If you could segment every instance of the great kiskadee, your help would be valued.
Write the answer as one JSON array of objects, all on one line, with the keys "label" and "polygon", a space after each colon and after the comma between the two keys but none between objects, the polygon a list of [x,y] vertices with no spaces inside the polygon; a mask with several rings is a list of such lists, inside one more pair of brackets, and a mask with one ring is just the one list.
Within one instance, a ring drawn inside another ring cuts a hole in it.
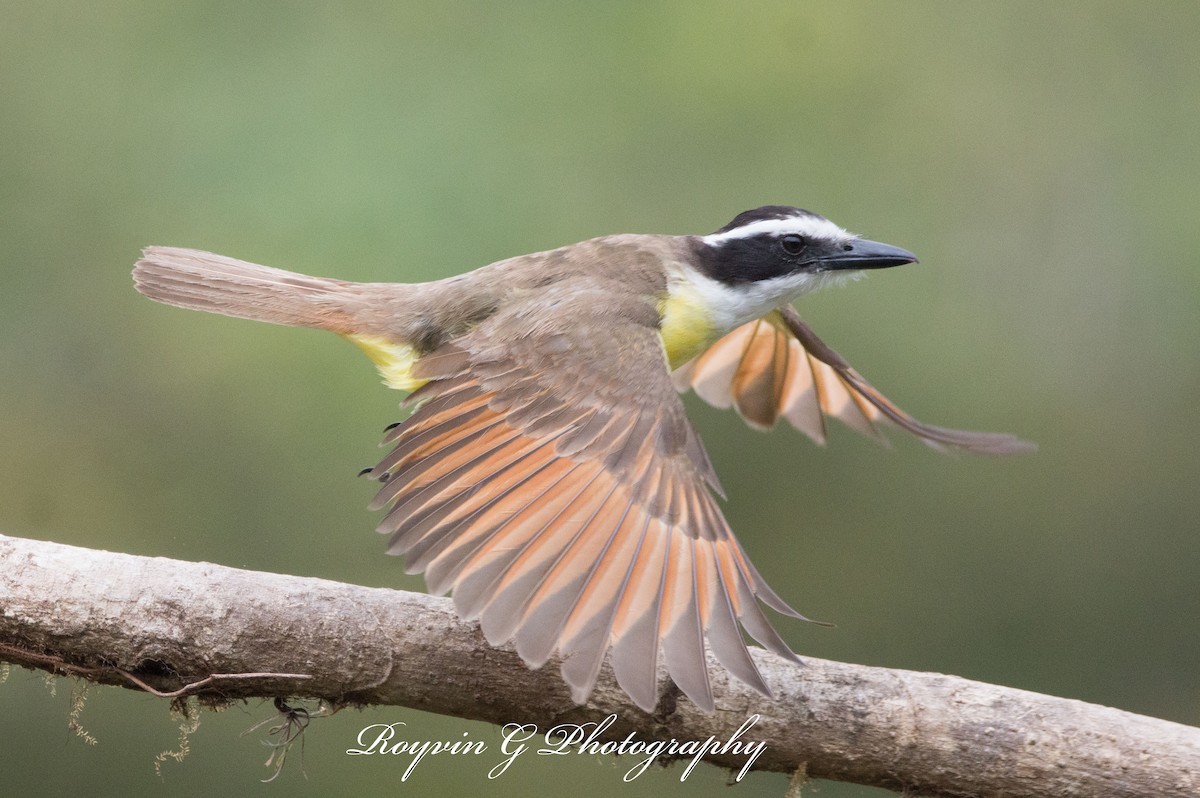
[{"label": "great kiskadee", "polygon": [[538,668],[557,651],[575,702],[586,702],[607,652],[618,684],[647,712],[657,705],[659,652],[673,681],[699,708],[714,709],[705,647],[731,674],[769,697],[771,693],[748,651],[738,624],[772,652],[799,661],[768,622],[758,604],[803,619],[769,588],[734,537],[715,500],[721,485],[678,396],[690,387],[716,407],[733,406],[752,427],[767,429],[782,417],[820,443],[829,416],[871,435],[881,423],[897,424],[936,448],[1010,454],[1030,447],[1010,435],[949,430],[920,423],[891,403],[812,333],[789,303],[800,295],[867,270],[917,262],[909,251],[855,236],[817,214],[791,207],[771,206],[746,211],[709,236],[612,235],[493,263],[463,275],[426,283],[361,283],[311,277],[191,249],[148,247],[132,273],[139,292],[161,302],[225,315],[333,331],[363,348],[390,387],[408,391],[412,415],[384,435],[393,450],[369,473],[382,484],[371,508],[390,507],[377,530],[390,536],[389,554],[404,554],[409,573],[423,572],[432,593],[452,592],[459,614],[478,621],[493,646],[512,640],[525,663]]}]

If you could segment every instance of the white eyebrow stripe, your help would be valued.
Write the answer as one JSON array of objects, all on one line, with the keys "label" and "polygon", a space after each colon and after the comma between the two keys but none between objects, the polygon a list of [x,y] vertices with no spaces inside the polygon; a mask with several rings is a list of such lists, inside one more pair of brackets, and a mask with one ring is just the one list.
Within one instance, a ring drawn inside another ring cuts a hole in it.
[{"label": "white eyebrow stripe", "polygon": [[815,216],[798,216],[779,219],[769,219],[757,221],[724,232],[711,234],[703,237],[703,242],[710,246],[716,246],[728,241],[768,234],[797,234],[808,237],[835,241],[855,238],[852,234],[827,219]]}]

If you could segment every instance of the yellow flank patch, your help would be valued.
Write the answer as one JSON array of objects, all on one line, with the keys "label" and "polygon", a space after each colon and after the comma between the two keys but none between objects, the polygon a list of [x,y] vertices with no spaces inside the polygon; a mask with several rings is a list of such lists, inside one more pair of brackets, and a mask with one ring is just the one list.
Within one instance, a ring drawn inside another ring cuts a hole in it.
[{"label": "yellow flank patch", "polygon": [[416,352],[411,345],[396,343],[380,337],[366,335],[348,334],[342,336],[361,348],[376,366],[385,384],[392,388],[407,391],[413,391],[425,384],[427,380],[414,378],[411,372],[416,359]]},{"label": "yellow flank patch", "polygon": [[696,290],[683,281],[673,285],[669,295],[658,304],[661,318],[660,334],[664,344],[670,368],[675,369],[697,356],[716,340],[720,332],[716,327],[701,297]]}]

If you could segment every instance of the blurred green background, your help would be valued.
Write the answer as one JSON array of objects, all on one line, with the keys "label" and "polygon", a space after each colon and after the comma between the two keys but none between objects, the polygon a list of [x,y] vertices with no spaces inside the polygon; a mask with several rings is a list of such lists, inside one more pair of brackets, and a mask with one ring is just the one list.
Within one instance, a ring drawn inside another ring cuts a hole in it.
[{"label": "blurred green background", "polygon": [[[296,3],[2,3],[0,17],[0,532],[86,546],[418,590],[423,584],[384,554],[357,470],[375,461],[380,428],[400,415],[364,358],[336,337],[167,309],[137,296],[127,275],[142,245],[188,245],[290,269],[350,279],[416,281],[451,275],[497,259],[611,232],[707,233],[746,208],[777,202],[812,208],[857,231],[916,251],[923,262],[802,301],[801,310],[817,331],[898,404],[931,423],[1016,432],[1041,444],[1037,455],[1011,459],[949,458],[900,437],[886,450],[839,427],[824,450],[789,429],[754,434],[734,416],[689,402],[730,496],[725,511],[768,581],[804,613],[839,624],[833,631],[781,620],[781,634],[802,654],[884,666],[939,671],[1200,724],[1200,423],[1195,405],[1200,394],[1200,4],[1192,2],[718,2]],[[175,744],[176,726],[162,700],[114,688],[93,689],[81,722],[100,742],[88,747],[68,730],[69,682],[52,697],[39,675],[16,669],[0,688],[0,771],[12,795],[419,794],[728,795],[722,771],[655,770],[627,785],[615,760],[527,761],[490,783],[483,763],[430,759],[403,785],[397,761],[344,756],[363,724],[404,719],[414,738],[499,740],[494,728],[397,709],[342,713],[309,729],[302,774],[297,756],[276,783],[264,787],[260,735],[239,735],[271,711],[261,704],[205,715],[187,759],[154,776],[154,754]],[[759,773],[737,787],[737,795],[781,795],[787,779]],[[877,796],[881,791],[824,782],[813,795]]]}]

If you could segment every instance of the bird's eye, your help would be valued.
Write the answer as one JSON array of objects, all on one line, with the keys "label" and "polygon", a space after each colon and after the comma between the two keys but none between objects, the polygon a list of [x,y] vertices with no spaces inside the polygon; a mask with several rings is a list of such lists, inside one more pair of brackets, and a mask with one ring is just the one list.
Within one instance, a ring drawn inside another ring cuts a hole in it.
[{"label": "bird's eye", "polygon": [[797,234],[789,234],[781,237],[780,242],[783,249],[787,254],[794,255],[800,254],[804,249],[807,243],[806,239],[802,236]]}]

